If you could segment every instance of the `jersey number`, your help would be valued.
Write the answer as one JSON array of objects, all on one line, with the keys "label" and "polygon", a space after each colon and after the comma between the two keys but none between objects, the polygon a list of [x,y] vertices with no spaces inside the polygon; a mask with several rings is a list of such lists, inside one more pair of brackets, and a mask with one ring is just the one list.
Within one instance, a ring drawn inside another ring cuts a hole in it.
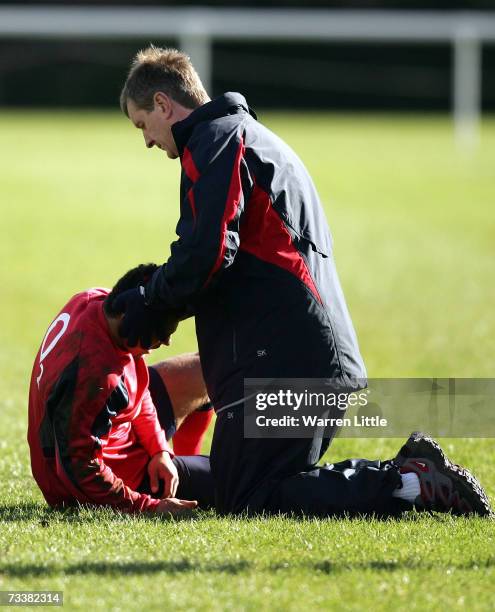
[{"label": "jersey number", "polygon": [[[61,313],[51,324],[46,333],[41,347],[40,358],[40,372],[37,381],[38,389],[44,370],[43,365],[43,361],[47,355],[51,352],[67,329],[70,319],[70,315],[66,313]],[[50,343],[46,348],[45,345],[50,334],[60,321],[62,326]]]}]

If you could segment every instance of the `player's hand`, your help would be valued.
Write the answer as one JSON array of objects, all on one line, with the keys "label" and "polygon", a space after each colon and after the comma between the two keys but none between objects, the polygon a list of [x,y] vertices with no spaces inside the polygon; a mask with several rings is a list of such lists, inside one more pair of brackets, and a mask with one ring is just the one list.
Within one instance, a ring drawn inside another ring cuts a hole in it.
[{"label": "player's hand", "polygon": [[124,313],[124,317],[119,327],[119,334],[126,342],[129,347],[135,347],[138,343],[145,349],[151,348],[152,340],[152,332],[149,309],[145,301],[144,287],[137,287],[123,292],[114,299],[114,308],[118,311]]},{"label": "player's hand", "polygon": [[159,480],[164,480],[164,489],[163,498],[173,498],[175,496],[179,482],[179,478],[177,469],[172,460],[169,453],[165,451],[156,454],[152,457],[148,465],[148,472],[150,480],[150,485],[152,493],[156,493],[159,489]]},{"label": "player's hand", "polygon": [[194,500],[183,500],[175,498],[169,498],[167,499],[162,499],[157,505],[154,510],[156,512],[160,514],[171,514],[176,516],[182,514],[186,514],[198,506],[198,502]]}]

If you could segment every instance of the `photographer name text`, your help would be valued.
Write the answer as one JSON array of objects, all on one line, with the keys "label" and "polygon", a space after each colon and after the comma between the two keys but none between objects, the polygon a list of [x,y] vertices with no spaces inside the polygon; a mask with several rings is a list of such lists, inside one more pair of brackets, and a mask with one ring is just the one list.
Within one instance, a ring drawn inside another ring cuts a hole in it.
[{"label": "photographer name text", "polygon": [[388,423],[386,418],[375,416],[354,415],[353,419],[345,417],[341,418],[331,417],[326,418],[313,415],[303,415],[300,417],[286,415],[281,417],[268,417],[265,415],[257,415],[255,424],[259,427],[332,427],[387,427]]}]

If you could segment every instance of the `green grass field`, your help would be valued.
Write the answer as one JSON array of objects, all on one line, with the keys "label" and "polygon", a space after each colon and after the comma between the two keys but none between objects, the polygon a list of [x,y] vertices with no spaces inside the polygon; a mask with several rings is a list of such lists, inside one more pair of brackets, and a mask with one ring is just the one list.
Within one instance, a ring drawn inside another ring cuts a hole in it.
[{"label": "green grass field", "polygon": [[[28,380],[35,353],[51,319],[72,294],[90,286],[109,286],[126,270],[139,262],[166,260],[177,220],[179,167],[158,151],[146,151],[140,134],[118,114],[4,113],[0,116],[1,287],[0,372],[0,589],[63,589],[66,609],[284,610],[493,609],[495,574],[494,522],[412,514],[399,521],[332,520],[299,521],[286,519],[228,520],[200,514],[190,520],[174,521],[117,515],[109,511],[49,512],[31,477],[25,436]],[[319,189],[333,233],[339,271],[370,376],[425,376],[492,377],[495,331],[493,265],[495,250],[495,119],[483,122],[481,147],[471,156],[455,150],[450,121],[446,118],[394,118],[260,113],[262,120],[293,145],[307,165]],[[495,499],[495,453],[493,440],[444,440],[447,452],[472,469]],[[342,440],[335,441],[327,458],[335,460],[356,456],[387,458],[396,452],[399,440]],[[196,349],[192,322],[187,322],[177,331],[171,350],[160,349],[155,358]]]}]

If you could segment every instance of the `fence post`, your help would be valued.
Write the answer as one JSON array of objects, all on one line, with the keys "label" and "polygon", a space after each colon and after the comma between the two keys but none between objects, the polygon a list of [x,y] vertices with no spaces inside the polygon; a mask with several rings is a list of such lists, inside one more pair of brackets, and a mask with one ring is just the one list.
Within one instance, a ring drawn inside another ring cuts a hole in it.
[{"label": "fence post", "polygon": [[212,43],[211,38],[207,33],[185,32],[180,35],[179,41],[180,49],[190,57],[193,64],[200,77],[205,88],[209,95],[213,98],[212,89]]},{"label": "fence post", "polygon": [[466,24],[458,30],[454,37],[453,44],[453,58],[454,62],[453,73],[453,108],[456,142],[463,149],[469,148],[474,149],[478,143],[479,137],[479,127],[481,111],[481,45],[478,34],[474,28]]}]

